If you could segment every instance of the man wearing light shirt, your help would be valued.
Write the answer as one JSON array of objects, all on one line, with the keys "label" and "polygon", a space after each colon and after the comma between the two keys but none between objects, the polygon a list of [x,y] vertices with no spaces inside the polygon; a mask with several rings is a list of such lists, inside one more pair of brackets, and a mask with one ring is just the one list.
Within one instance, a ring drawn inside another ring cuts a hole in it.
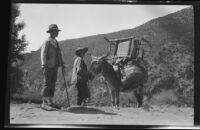
[{"label": "man wearing light shirt", "polygon": [[88,82],[88,80],[92,80],[94,77],[88,70],[83,58],[84,58],[85,54],[88,50],[88,48],[84,48],[80,47],[75,52],[76,56],[77,56],[75,60],[74,61],[72,73],[72,76],[71,83],[74,84],[77,90],[78,94],[74,96],[77,96],[77,105],[87,105],[89,97],[90,97],[90,92],[87,84]]}]

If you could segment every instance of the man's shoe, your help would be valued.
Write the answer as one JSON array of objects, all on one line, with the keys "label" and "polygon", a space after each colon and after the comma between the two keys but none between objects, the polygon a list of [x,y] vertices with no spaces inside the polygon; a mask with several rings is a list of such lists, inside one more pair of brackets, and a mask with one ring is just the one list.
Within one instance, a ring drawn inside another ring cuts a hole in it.
[{"label": "man's shoe", "polygon": [[56,108],[54,108],[47,104],[42,104],[41,107],[43,110],[50,111],[56,110]]},{"label": "man's shoe", "polygon": [[86,101],[85,103],[84,101],[81,106],[82,106],[86,107],[87,105]]},{"label": "man's shoe", "polygon": [[57,105],[53,103],[49,104],[50,107],[51,105],[51,107],[56,109],[60,109],[61,108]]}]

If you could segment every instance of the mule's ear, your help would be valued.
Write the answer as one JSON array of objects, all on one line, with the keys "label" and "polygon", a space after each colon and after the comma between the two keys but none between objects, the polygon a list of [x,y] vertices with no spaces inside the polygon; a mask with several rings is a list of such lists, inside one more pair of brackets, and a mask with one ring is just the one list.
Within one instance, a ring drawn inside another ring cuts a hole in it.
[{"label": "mule's ear", "polygon": [[97,59],[97,57],[91,55],[92,61],[98,60]]},{"label": "mule's ear", "polygon": [[92,55],[91,54],[91,58],[94,59],[96,57]]},{"label": "mule's ear", "polygon": [[101,57],[101,59],[103,59],[107,58],[110,54],[110,52],[107,53],[107,54]]}]

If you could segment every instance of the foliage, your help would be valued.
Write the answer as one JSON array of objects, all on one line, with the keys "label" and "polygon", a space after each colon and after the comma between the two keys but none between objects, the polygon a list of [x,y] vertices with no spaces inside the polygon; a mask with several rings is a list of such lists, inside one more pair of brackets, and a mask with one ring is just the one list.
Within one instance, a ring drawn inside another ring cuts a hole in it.
[{"label": "foliage", "polygon": [[17,18],[20,16],[19,6],[16,4],[12,4],[11,13],[11,28],[10,45],[10,49],[11,47],[10,51],[11,55],[10,54],[11,62],[14,61],[16,61],[18,59],[22,60],[23,58],[23,53],[22,53],[25,49],[28,44],[25,39],[25,35],[23,34],[20,38],[19,33],[25,26],[25,23],[23,22],[16,23]]},{"label": "foliage", "polygon": [[28,44],[25,39],[25,35],[19,36],[19,32],[24,28],[25,24],[26,23],[22,22],[16,23],[17,18],[20,16],[19,6],[16,4],[12,4],[11,7],[11,23],[10,41],[9,58],[9,66],[8,64],[9,70],[9,76],[10,82],[9,80],[10,86],[11,94],[15,92],[22,87],[22,78],[23,74],[21,70],[18,67],[20,60],[23,60],[23,52]]},{"label": "foliage", "polygon": [[148,88],[151,95],[155,94],[164,90],[173,90],[173,91],[179,100],[184,104],[189,100],[190,100],[190,104],[186,103],[187,105],[192,106],[193,102],[193,93],[194,85],[193,81],[194,77],[194,58],[192,54],[185,45],[177,43],[175,43],[167,42],[158,53],[158,55],[154,57],[153,62],[157,67],[150,70],[150,75],[151,83],[149,83],[150,88]]},{"label": "foliage", "polygon": [[23,81],[21,77],[23,76],[23,74],[21,70],[16,67],[12,67],[10,71],[11,71],[10,76],[11,81],[10,82],[10,92],[11,94],[16,93],[22,93],[23,89],[24,89],[23,86]]}]

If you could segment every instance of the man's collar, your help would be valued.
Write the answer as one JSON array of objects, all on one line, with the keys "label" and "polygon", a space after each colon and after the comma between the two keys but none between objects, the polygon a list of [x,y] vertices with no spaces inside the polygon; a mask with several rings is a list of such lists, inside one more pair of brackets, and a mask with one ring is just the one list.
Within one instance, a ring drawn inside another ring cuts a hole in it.
[{"label": "man's collar", "polygon": [[56,40],[55,38],[49,37],[49,39]]}]

